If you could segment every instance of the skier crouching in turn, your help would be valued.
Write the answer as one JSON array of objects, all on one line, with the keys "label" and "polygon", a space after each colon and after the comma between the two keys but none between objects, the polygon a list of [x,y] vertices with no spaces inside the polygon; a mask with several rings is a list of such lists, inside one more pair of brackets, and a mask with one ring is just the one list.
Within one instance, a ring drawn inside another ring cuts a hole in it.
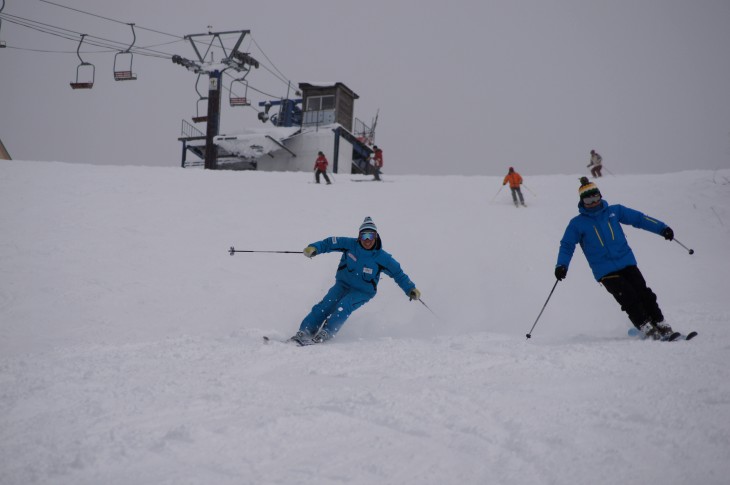
[{"label": "skier crouching in turn", "polygon": [[664,322],[664,317],[658,305],[656,295],[648,288],[620,224],[627,224],[661,235],[670,242],[673,238],[673,230],[664,223],[647,216],[640,212],[621,205],[610,205],[605,201],[596,185],[589,182],[586,177],[582,177],[579,191],[580,201],[578,206],[580,214],[570,221],[561,240],[555,272],[555,276],[559,281],[566,277],[569,265],[575,249],[575,245],[579,243],[597,281],[603,285],[614,297],[628,315],[633,325],[649,338],[655,339],[668,338],[673,332],[671,326]]},{"label": "skier crouching in turn", "polygon": [[351,314],[375,296],[381,272],[385,273],[392,278],[411,300],[419,300],[421,294],[414,284],[402,270],[399,263],[388,253],[382,249],[382,243],[375,224],[370,217],[366,217],[359,229],[358,238],[346,237],[331,237],[311,244],[303,250],[304,255],[311,258],[319,254],[337,251],[342,253],[336,274],[336,281],[322,300],[316,304],[302,322],[298,332],[290,339],[302,345],[313,343],[320,343],[333,338]]}]

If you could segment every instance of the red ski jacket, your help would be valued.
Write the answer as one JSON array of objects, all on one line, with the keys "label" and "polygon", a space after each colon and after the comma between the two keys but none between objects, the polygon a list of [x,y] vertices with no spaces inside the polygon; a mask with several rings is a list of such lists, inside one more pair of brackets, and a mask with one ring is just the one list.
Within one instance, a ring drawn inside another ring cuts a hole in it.
[{"label": "red ski jacket", "polygon": [[378,149],[374,151],[374,155],[373,157],[375,166],[382,168],[383,166],[383,158],[382,149]]},{"label": "red ski jacket", "polygon": [[328,161],[324,155],[321,155],[316,159],[315,163],[314,168],[322,172],[326,172],[328,165]]}]

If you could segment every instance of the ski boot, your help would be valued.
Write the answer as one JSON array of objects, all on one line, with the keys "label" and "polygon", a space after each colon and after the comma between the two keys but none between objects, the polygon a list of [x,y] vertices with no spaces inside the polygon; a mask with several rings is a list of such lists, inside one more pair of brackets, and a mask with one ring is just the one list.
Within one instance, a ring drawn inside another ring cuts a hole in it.
[{"label": "ski boot", "polygon": [[663,321],[661,321],[654,324],[662,340],[669,339],[674,333],[674,332],[670,325]]},{"label": "ski boot", "polygon": [[644,334],[645,338],[654,340],[658,340],[662,338],[662,336],[658,329],[651,321],[647,321],[639,327],[639,331]]},{"label": "ski boot", "polygon": [[298,331],[295,335],[290,338],[289,340],[298,344],[301,346],[311,344],[312,340],[312,335],[308,333],[302,331]]},{"label": "ski boot", "polygon": [[321,343],[331,339],[333,336],[328,333],[325,329],[321,329],[312,339],[312,343]]}]

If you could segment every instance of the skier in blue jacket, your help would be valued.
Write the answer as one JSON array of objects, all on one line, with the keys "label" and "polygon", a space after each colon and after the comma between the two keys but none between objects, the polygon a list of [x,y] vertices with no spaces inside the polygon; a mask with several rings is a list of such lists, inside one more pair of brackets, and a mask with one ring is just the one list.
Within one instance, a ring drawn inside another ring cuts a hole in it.
[{"label": "skier in blue jacket", "polygon": [[336,282],[320,302],[316,304],[302,322],[298,332],[290,339],[302,345],[313,343],[319,343],[333,338],[351,314],[375,296],[382,271],[393,279],[411,300],[419,300],[421,294],[414,284],[402,270],[399,263],[387,252],[382,249],[382,243],[375,224],[370,217],[366,217],[359,229],[358,238],[346,237],[331,237],[311,244],[302,251],[305,256],[311,258],[316,255],[336,251],[342,253],[336,274]]},{"label": "skier in blue jacket", "polygon": [[657,297],[647,285],[638,267],[637,262],[624,234],[621,224],[626,224],[658,234],[671,242],[674,232],[664,222],[651,218],[640,212],[621,205],[610,205],[604,200],[597,186],[589,181],[586,177],[582,177],[579,191],[580,201],[578,205],[579,214],[570,221],[561,240],[554,276],[559,280],[565,279],[576,244],[580,245],[596,280],[604,286],[614,297],[628,315],[632,324],[647,336],[654,339],[666,338],[672,334],[671,326],[666,323],[657,302]]}]

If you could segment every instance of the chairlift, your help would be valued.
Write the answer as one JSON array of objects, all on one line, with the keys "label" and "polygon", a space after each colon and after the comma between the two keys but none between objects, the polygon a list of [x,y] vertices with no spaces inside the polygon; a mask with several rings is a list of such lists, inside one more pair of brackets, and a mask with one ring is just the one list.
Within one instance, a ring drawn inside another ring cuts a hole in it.
[{"label": "chairlift", "polygon": [[90,89],[94,86],[95,71],[95,67],[94,65],[83,60],[80,55],[80,48],[83,42],[84,38],[87,34],[81,34],[81,38],[77,50],[77,55],[80,61],[79,67],[77,65],[76,81],[69,84],[74,89]]},{"label": "chairlift", "polygon": [[[244,106],[250,106],[250,102],[247,97],[248,86],[248,82],[244,80],[245,76],[242,78],[233,80],[229,88],[229,102],[231,107]],[[234,85],[240,85],[244,92],[243,97],[234,92]]]},{"label": "chairlift", "polygon": [[197,101],[196,106],[196,116],[193,116],[192,119],[193,122],[198,123],[207,122],[208,120],[207,112],[203,115],[200,114],[200,102],[202,101],[206,101],[209,99],[206,97],[202,97]]},{"label": "chairlift", "polygon": [[132,30],[133,38],[132,44],[125,50],[116,53],[114,60],[114,77],[115,81],[136,80],[137,76],[132,71],[133,57],[133,53],[130,52],[136,41],[136,34],[134,28],[135,23],[131,23],[130,26]]},{"label": "chairlift", "polygon": [[[6,46],[6,42],[1,40],[0,41],[0,48],[5,48]],[[0,6],[0,13],[1,13],[5,6],[5,0],[2,0],[2,6]],[[1,30],[2,22],[2,18],[0,18],[0,32]]]},{"label": "chairlift", "polygon": [[199,72],[196,80],[195,87],[196,93],[198,94],[199,98],[196,104],[196,116],[191,117],[194,123],[208,122],[207,110],[206,106],[206,114],[201,116],[200,111],[200,101],[208,101],[208,98],[202,95],[199,90],[198,86],[201,75]]}]

